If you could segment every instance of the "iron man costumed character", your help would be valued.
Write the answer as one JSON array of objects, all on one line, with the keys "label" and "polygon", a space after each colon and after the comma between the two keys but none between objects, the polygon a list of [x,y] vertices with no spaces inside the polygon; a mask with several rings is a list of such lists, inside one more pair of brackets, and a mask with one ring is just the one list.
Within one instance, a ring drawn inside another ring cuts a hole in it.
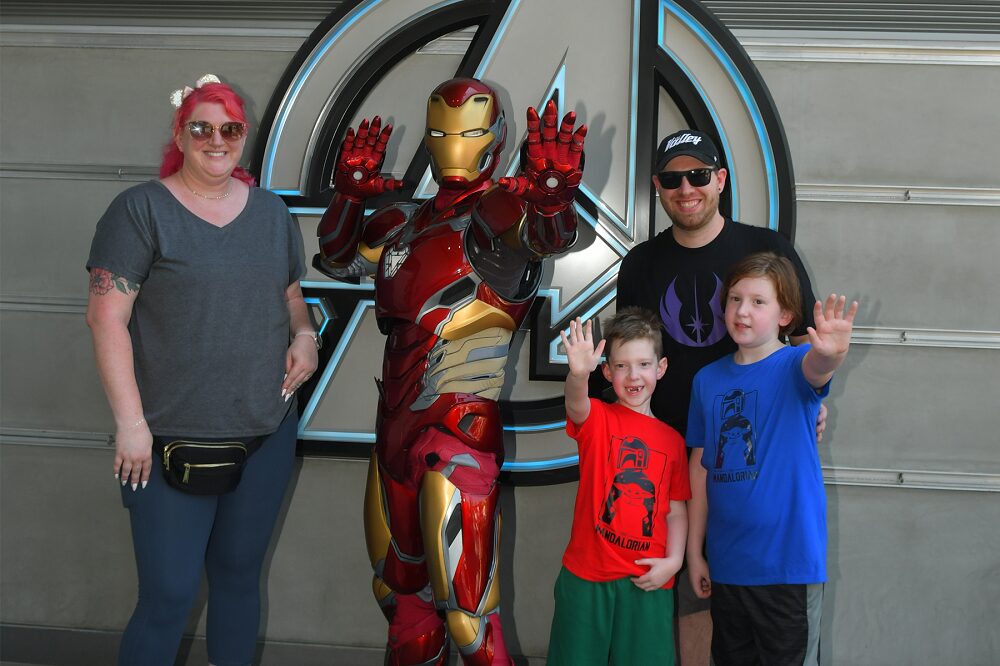
[{"label": "iron man costumed character", "polygon": [[572,201],[581,179],[585,125],[574,131],[575,113],[567,113],[558,129],[556,105],[550,101],[541,115],[529,108],[527,137],[519,176],[492,181],[507,136],[504,115],[496,91],[477,79],[452,79],[438,86],[428,98],[425,143],[439,191],[424,203],[395,203],[364,217],[364,198],[402,187],[402,182],[379,175],[392,126],[382,128],[378,116],[348,131],[339,154],[333,181],[334,196],[317,229],[321,251],[314,259],[314,266],[332,278],[374,277],[377,321],[386,336],[375,443],[369,470],[364,508],[367,549],[374,571],[373,592],[390,623],[386,665],[447,664],[450,635],[466,665],[510,664],[499,621],[499,554],[500,522],[497,479],[504,456],[498,399],[512,336],[528,313],[538,289],[543,258],[566,251],[575,241],[577,220]]}]

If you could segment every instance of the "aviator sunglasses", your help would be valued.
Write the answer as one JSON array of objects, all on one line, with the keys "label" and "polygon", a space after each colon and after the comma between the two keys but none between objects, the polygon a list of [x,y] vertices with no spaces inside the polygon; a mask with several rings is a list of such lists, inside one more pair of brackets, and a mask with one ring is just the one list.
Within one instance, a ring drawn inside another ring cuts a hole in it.
[{"label": "aviator sunglasses", "polygon": [[247,127],[246,123],[235,121],[224,122],[217,126],[205,121],[190,121],[185,124],[191,138],[197,140],[206,140],[211,138],[217,129],[224,140],[228,142],[233,142],[238,141],[244,137]]},{"label": "aviator sunglasses", "polygon": [[689,183],[693,187],[702,187],[707,185],[711,182],[712,174],[716,169],[712,168],[700,168],[684,171],[670,171],[658,173],[657,178],[660,184],[663,188],[672,190],[680,187],[682,179],[686,177]]}]

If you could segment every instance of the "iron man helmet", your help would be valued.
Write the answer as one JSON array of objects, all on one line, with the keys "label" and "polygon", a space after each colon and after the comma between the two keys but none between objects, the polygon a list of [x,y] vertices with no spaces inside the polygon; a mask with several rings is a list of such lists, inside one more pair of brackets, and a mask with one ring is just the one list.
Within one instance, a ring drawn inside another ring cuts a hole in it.
[{"label": "iron man helmet", "polygon": [[431,94],[428,100],[425,145],[429,153],[434,180],[442,187],[468,187],[478,185],[490,177],[496,168],[505,141],[506,129],[503,112],[499,98],[491,87],[476,79],[456,78],[440,84]]}]

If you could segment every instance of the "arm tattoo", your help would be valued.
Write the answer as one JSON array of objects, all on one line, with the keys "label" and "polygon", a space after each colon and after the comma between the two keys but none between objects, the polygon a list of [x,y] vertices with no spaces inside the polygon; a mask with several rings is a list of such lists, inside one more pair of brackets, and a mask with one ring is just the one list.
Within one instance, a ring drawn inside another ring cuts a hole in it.
[{"label": "arm tattoo", "polygon": [[115,274],[105,269],[99,268],[93,268],[90,272],[90,293],[97,295],[104,295],[115,289],[125,295],[139,291],[140,284],[136,282],[131,281],[124,276]]}]

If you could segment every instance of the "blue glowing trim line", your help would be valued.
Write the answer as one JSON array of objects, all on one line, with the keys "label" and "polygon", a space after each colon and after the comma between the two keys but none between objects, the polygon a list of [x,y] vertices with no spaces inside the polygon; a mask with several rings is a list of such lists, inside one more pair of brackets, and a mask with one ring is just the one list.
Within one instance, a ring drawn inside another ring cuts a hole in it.
[{"label": "blue glowing trim line", "polygon": [[[367,443],[374,443],[376,440],[375,434],[370,432],[328,431],[309,431],[309,435],[308,439],[318,441],[348,442]],[[301,431],[299,437],[302,438]]]},{"label": "blue glowing trim line", "polygon": [[[542,98],[536,106],[536,111],[543,109],[545,105],[555,94],[557,99],[557,105],[559,110],[565,110],[565,75],[566,69],[564,52],[564,58],[552,79],[545,93]],[[520,167],[520,152],[519,148],[526,138],[527,127],[524,134],[518,143],[518,150],[515,150],[511,163],[507,169],[506,176],[510,177],[515,176]]]},{"label": "blue glowing trim line", "polygon": [[627,223],[618,215],[608,207],[606,203],[588,188],[582,181],[579,186],[579,190],[588,200],[592,202],[605,217],[610,220],[619,228],[628,233],[629,237],[633,237],[631,230],[634,225],[631,223]]},{"label": "blue glowing trim line", "polygon": [[567,468],[571,467],[579,463],[579,455],[574,455],[565,457],[546,460],[532,461],[505,461],[501,468],[504,471],[517,472],[523,472],[546,471]]},{"label": "blue glowing trim line", "polygon": [[[291,109],[294,105],[299,94],[315,68],[333,45],[337,41],[366,14],[376,7],[383,0],[367,0],[356,7],[337,23],[332,32],[314,49],[306,63],[300,69],[282,103],[269,137],[261,175],[261,186],[270,189],[271,175],[279,141]],[[410,17],[409,22],[462,0],[444,0],[429,7]],[[281,190],[284,194],[296,196],[302,195],[300,190]]]},{"label": "blue glowing trim line", "polygon": [[[294,215],[321,216],[325,213],[327,209],[322,207],[290,207],[289,212]],[[376,210],[373,208],[366,208],[364,211],[364,216],[366,217],[372,214]],[[279,193],[276,190],[275,193]]]},{"label": "blue glowing trim line", "polygon": [[[556,288],[541,289],[540,294],[549,297],[551,322],[560,320],[589,299],[594,293],[616,277],[619,271],[620,262],[615,262],[582,291],[570,300],[565,306],[559,307],[558,301],[561,294],[560,290]],[[592,314],[592,309],[587,311]]]},{"label": "blue glowing trim line", "polygon": [[329,313],[321,298],[313,297],[307,297],[304,299],[307,305],[315,305],[319,310],[323,317],[321,324],[317,333],[321,338],[328,324],[331,320]]},{"label": "blue glowing trim line", "polygon": [[310,281],[304,280],[300,282],[300,286],[304,288],[331,290],[358,291],[374,291],[375,286],[373,282],[363,282],[359,284],[336,282],[338,281]]},{"label": "blue glowing trim line", "polygon": [[348,441],[359,441],[350,437],[356,437],[359,433],[344,433],[324,431],[315,433],[308,429],[319,403],[327,391],[329,384],[360,324],[366,310],[375,306],[374,300],[365,299],[359,301],[338,342],[301,416],[298,435],[302,439],[313,439],[314,435],[324,435],[323,439],[328,439]]},{"label": "blue glowing trim line", "polygon": [[288,190],[270,189],[270,191],[279,196],[297,196],[301,194],[301,192],[297,190]]},{"label": "blue glowing trim line", "polygon": [[567,426],[565,419],[560,421],[540,424],[515,426],[503,426],[504,431],[517,433],[540,432],[544,432],[563,429]]},{"label": "blue glowing trim line", "polygon": [[[675,62],[695,88],[708,109],[721,140],[723,153],[728,156],[733,156],[729,140],[724,127],[718,114],[710,99],[694,74],[678,56],[664,44],[664,16],[662,10],[659,14],[659,28],[658,39],[660,49]],[[733,219],[739,219],[739,193],[735,170],[729,169],[728,176],[731,182],[732,215]],[[661,0],[661,6],[676,14],[669,6],[671,3],[667,0]],[[701,36],[694,27],[678,15],[691,29]],[[705,42],[709,49],[715,52],[713,44]]]},{"label": "blue glowing trim line", "polygon": [[482,79],[494,56],[505,34],[514,15],[517,11],[521,0],[512,0],[492,40],[474,74],[474,78]]},{"label": "blue glowing trim line", "polygon": [[[617,294],[617,289],[611,291],[598,301],[590,308],[580,314],[581,320],[585,321],[594,317],[614,299]],[[557,336],[549,343],[549,363],[565,364],[568,362],[567,357],[563,354],[558,353],[558,346],[562,340]],[[614,273],[617,274],[618,265],[614,267]]]},{"label": "blue glowing trim line", "polygon": [[[261,176],[261,186],[270,189],[270,180],[277,149],[288,116],[308,78],[325,54],[340,37],[366,14],[382,1],[380,0],[367,0],[356,7],[339,22],[333,30],[311,55],[305,64],[298,72],[288,92],[283,100],[275,121],[271,135],[268,140]],[[297,190],[282,190],[281,193],[298,196],[302,193]]]},{"label": "blue glowing trim line", "polygon": [[[595,231],[598,236],[608,244],[608,246],[620,256],[623,257],[627,254],[628,249],[616,238],[594,217],[590,213],[580,206],[576,204],[576,211],[579,217],[583,218]],[[589,192],[585,190],[585,195],[598,206],[599,210],[604,212],[606,208],[603,203],[590,196]]]},{"label": "blue glowing trim line", "polygon": [[639,85],[638,78],[638,66],[640,41],[639,36],[640,30],[641,0],[634,0],[633,9],[632,34],[633,38],[631,60],[629,106],[628,155],[626,214],[625,227],[620,224],[632,240],[635,240],[636,172],[637,168],[635,162],[638,126],[638,103],[637,98]]},{"label": "blue glowing trim line", "polygon": [[[683,9],[668,0],[661,0],[663,5],[685,24],[710,49],[717,60],[724,68],[731,81],[736,87],[745,106],[751,117],[765,164],[768,187],[769,207],[768,227],[773,230],[778,229],[778,197],[776,167],[772,146],[758,106],[745,80],[736,67],[732,59],[710,33]],[[733,201],[733,216],[737,217],[736,201],[737,197],[734,174],[730,171],[730,177],[734,178],[732,191]],[[662,12],[660,18],[660,40],[663,36]],[[721,126],[716,118],[716,123],[722,137]],[[699,92],[707,100],[699,86]],[[727,146],[726,154],[731,155]],[[661,41],[661,48],[665,48]],[[670,54],[676,61],[676,57]]]}]

